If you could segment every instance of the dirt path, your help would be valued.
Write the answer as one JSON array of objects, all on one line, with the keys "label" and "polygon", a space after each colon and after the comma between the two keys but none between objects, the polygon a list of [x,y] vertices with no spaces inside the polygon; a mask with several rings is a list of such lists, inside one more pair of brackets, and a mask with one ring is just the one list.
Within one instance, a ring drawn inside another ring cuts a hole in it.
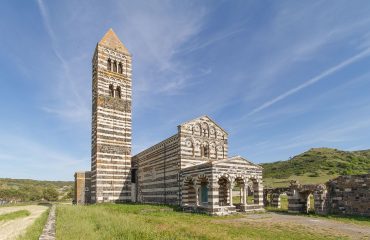
[{"label": "dirt path", "polygon": [[218,222],[236,223],[240,223],[244,222],[248,223],[267,224],[265,225],[276,224],[283,225],[287,224],[292,225],[301,225],[305,229],[325,234],[336,236],[345,236],[351,239],[370,239],[370,227],[368,226],[360,225],[332,220],[320,218],[301,216],[283,214],[273,213],[266,213],[262,214],[248,214],[241,218],[236,219],[222,220],[215,220]]},{"label": "dirt path", "polygon": [[25,229],[33,223],[35,219],[37,219],[43,212],[47,210],[48,207],[44,206],[36,205],[28,205],[30,206],[26,206],[8,207],[0,208],[0,214],[3,214],[21,210],[27,210],[31,213],[30,216],[29,216],[8,221],[0,221],[0,240],[7,240],[14,239],[19,235],[23,233],[24,233]]}]

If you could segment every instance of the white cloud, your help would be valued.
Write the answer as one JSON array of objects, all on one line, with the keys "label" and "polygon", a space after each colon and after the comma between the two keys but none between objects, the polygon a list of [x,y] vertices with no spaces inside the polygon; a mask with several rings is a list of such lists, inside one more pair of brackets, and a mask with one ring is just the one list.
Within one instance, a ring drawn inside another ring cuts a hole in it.
[{"label": "white cloud", "polygon": [[332,67],[328,69],[316,76],[306,81],[298,86],[293,88],[278,96],[271,100],[266,102],[260,106],[252,110],[247,116],[249,116],[261,111],[286,98],[306,88],[315,83],[336,72],[341,70],[341,69],[358,61],[370,55],[370,48],[368,48],[359,53]]}]

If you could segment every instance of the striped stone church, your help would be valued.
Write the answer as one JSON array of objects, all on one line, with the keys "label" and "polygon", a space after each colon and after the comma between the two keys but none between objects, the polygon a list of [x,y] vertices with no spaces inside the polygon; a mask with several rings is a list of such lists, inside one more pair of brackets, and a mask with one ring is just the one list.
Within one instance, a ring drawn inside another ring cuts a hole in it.
[{"label": "striped stone church", "polygon": [[79,204],[110,202],[131,202],[178,205],[187,211],[202,212],[214,215],[223,215],[241,211],[261,210],[263,206],[262,168],[240,156],[228,157],[228,133],[208,116],[202,116],[179,125],[175,134],[137,154],[132,157],[131,150],[131,138],[132,74],[131,55],[111,28],[96,46],[92,61],[92,106],[91,171],[75,172],[75,189],[74,203]]}]

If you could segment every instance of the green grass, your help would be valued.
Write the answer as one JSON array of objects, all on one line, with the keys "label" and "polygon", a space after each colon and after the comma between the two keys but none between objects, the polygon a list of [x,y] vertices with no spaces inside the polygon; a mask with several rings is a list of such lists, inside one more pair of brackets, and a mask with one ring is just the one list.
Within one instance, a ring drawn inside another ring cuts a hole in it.
[{"label": "green grass", "polygon": [[18,210],[20,211],[15,211],[13,212],[0,215],[0,221],[6,221],[13,220],[13,219],[25,217],[30,215],[30,212],[26,210]]},{"label": "green grass", "polygon": [[341,151],[336,149],[324,148],[313,148],[286,161],[277,161],[279,162],[260,164],[264,169],[263,173],[264,181],[264,185],[267,187],[278,187],[289,186],[289,180],[297,180],[302,184],[318,184],[323,183],[340,175],[367,174],[370,169],[370,150],[358,151]]},{"label": "green grass", "polygon": [[232,222],[231,220],[245,217],[242,215],[238,215],[222,217],[215,217],[199,214],[193,214],[174,211],[171,207],[165,206],[141,205],[135,205],[127,204],[123,205],[105,204],[83,206],[57,205],[57,214],[56,229],[57,239],[87,239],[91,240],[118,239],[195,239],[303,239],[337,239],[339,238],[328,235],[319,234],[312,230],[293,225],[285,224],[259,223],[251,222]]},{"label": "green grass", "polygon": [[18,237],[17,240],[38,240],[42,232],[44,227],[47,220],[50,209],[50,208],[43,213],[42,213],[40,217],[38,217],[32,225],[27,228],[25,233]]}]

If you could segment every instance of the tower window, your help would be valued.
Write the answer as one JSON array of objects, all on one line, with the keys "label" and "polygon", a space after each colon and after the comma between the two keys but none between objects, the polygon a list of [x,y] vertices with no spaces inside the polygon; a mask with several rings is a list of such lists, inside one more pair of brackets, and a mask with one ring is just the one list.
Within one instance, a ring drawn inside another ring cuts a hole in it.
[{"label": "tower window", "polygon": [[111,71],[111,59],[108,59],[107,62],[107,70]]},{"label": "tower window", "polygon": [[109,91],[110,97],[114,97],[114,89],[113,84],[110,84],[109,87]]},{"label": "tower window", "polygon": [[117,63],[118,62],[114,61],[113,66],[113,72],[117,72]]},{"label": "tower window", "polygon": [[121,98],[121,88],[118,86],[116,89],[115,97]]},{"label": "tower window", "polygon": [[123,67],[121,61],[118,65],[118,73],[122,74],[123,72]]}]

